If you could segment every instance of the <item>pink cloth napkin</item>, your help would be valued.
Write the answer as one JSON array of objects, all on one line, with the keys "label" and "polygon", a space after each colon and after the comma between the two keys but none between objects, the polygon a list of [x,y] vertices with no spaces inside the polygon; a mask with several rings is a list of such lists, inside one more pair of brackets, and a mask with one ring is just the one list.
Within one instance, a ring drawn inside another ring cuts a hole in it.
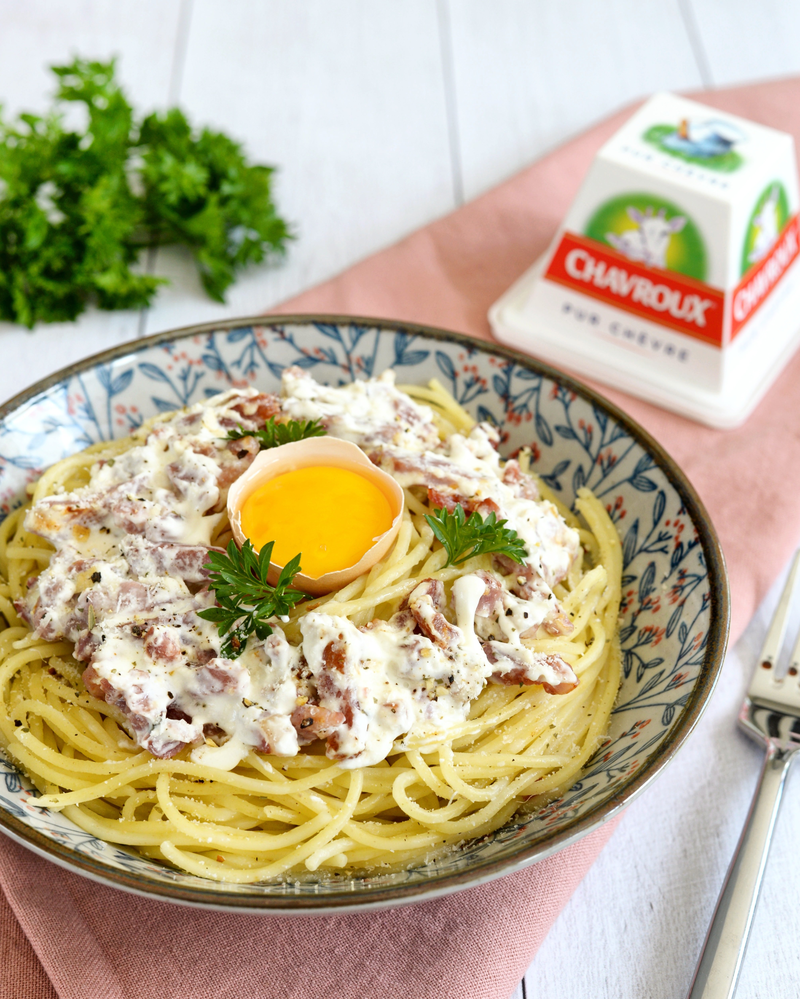
[{"label": "pink cloth napkin", "polygon": [[[518,874],[440,900],[360,915],[292,919],[206,913],[137,898],[95,884],[59,869],[9,841],[2,841],[0,872],[0,996],[29,999],[119,999],[154,995],[162,999],[256,999],[355,999],[374,995],[391,999],[507,999],[561,909],[611,835],[610,823],[575,845]],[[318,311],[380,316],[432,324],[491,339],[486,316],[489,305],[544,251],[597,150],[629,114],[629,110],[609,119],[467,206],[282,306],[281,312]],[[747,424],[735,432],[713,431],[614,391],[601,389],[651,431],[686,470],[706,504],[721,537],[730,570],[733,605],[732,641],[736,639],[800,538],[800,358],[798,354]],[[701,94],[706,103],[800,135],[800,79]]]}]

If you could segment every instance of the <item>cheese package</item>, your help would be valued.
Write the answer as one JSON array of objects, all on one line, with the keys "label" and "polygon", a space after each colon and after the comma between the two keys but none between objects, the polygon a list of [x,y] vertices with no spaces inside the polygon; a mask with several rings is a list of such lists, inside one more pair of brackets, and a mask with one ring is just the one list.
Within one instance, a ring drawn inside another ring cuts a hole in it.
[{"label": "cheese package", "polygon": [[734,428],[751,412],[800,342],[800,281],[797,171],[792,136],[670,94],[658,94],[646,103],[601,149],[549,250],[489,311],[497,339],[716,427]]}]

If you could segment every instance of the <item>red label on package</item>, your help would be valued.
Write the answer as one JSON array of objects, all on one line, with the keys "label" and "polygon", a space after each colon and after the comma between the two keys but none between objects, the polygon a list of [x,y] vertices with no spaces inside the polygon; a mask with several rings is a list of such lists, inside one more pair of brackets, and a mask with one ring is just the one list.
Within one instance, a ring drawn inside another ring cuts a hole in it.
[{"label": "red label on package", "polygon": [[798,224],[798,216],[794,216],[786,225],[783,231],[764,258],[748,270],[740,283],[733,292],[732,301],[731,338],[732,340],[744,325],[755,313],[768,297],[800,252],[800,228]]},{"label": "red label on package", "polygon": [[567,232],[563,236],[545,274],[546,278],[614,306],[718,347],[722,346],[723,331],[724,293],[701,282],[676,272],[643,265],[592,239]]}]

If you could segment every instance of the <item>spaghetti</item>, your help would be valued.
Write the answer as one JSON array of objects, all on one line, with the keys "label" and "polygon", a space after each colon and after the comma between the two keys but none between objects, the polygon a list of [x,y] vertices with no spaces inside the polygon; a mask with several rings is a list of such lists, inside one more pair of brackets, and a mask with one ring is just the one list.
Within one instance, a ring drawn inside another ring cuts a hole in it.
[{"label": "spaghetti", "polygon": [[[60,810],[84,831],[202,877],[239,884],[278,879],[290,872],[408,866],[429,860],[460,842],[487,834],[505,823],[521,806],[533,810],[571,784],[602,740],[619,684],[619,650],[616,636],[621,570],[620,540],[603,506],[588,490],[579,491],[575,514],[561,508],[560,514],[581,543],[567,571],[551,588],[561,627],[540,628],[519,643],[521,658],[507,661],[486,617],[484,649],[495,648],[476,697],[468,699],[460,716],[431,714],[430,704],[445,703],[453,691],[423,691],[427,722],[394,734],[384,757],[360,765],[357,751],[334,753],[320,741],[298,745],[293,754],[270,755],[246,743],[226,770],[212,763],[233,739],[205,747],[181,745],[174,756],[164,742],[145,747],[127,706],[113,697],[100,699],[87,691],[78,646],[20,608],[31,605],[29,581],[41,576],[55,558],[51,545],[25,527],[27,507],[15,511],[0,526],[0,611],[9,625],[0,635],[0,741],[41,793],[36,804]],[[384,560],[343,589],[295,608],[279,635],[297,649],[310,616],[347,621],[363,635],[373,622],[397,621],[423,583],[430,594],[451,591],[461,578],[496,580],[505,587],[524,584],[488,554],[451,566],[424,517],[444,501],[440,485],[406,487],[406,509],[396,542]],[[93,471],[128,454],[170,418],[158,417],[129,439],[98,444],[51,467],[32,488],[32,509],[49,497],[68,496],[90,483]],[[418,408],[430,406],[439,439],[464,441],[474,430],[474,422],[436,382],[427,387],[406,389]],[[523,671],[522,663],[563,662],[577,681],[565,693]],[[527,459],[524,453],[506,478],[529,492]],[[209,526],[208,544],[220,545],[230,537],[224,514]],[[424,623],[409,620],[420,642],[427,641]],[[396,466],[398,450],[371,457]],[[503,589],[504,607],[517,600]],[[232,458],[228,477],[241,470]]]}]

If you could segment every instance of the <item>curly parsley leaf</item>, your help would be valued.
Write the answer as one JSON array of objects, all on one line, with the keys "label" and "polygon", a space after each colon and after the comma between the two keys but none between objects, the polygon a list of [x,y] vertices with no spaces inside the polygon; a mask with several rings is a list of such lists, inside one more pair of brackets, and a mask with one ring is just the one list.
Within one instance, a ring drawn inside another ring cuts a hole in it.
[{"label": "curly parsley leaf", "polygon": [[157,243],[180,243],[189,247],[195,259],[203,286],[211,298],[223,302],[225,292],[243,267],[263,261],[269,253],[283,254],[286,241],[291,237],[287,224],[278,216],[272,198],[272,167],[248,164],[240,145],[222,133],[204,129],[196,134],[180,110],[173,109],[164,114],[150,114],[142,123],[139,140],[143,158],[141,176],[144,186],[143,203],[146,227]]},{"label": "curly parsley leaf", "polygon": [[[291,233],[276,213],[271,194],[271,167],[248,165],[240,147],[225,135],[205,130],[195,135],[180,110],[149,116],[140,123],[114,76],[116,63],[75,59],[70,65],[51,67],[58,80],[55,108],[45,116],[23,113],[13,125],[0,118],[0,318],[33,327],[37,322],[72,321],[91,303],[105,309],[136,308],[149,304],[164,279],[135,271],[142,247],[184,242],[192,250],[208,294],[219,300],[242,267],[283,251]],[[83,106],[87,125],[74,131],[66,127],[61,110],[69,104]]]},{"label": "curly parsley leaf", "polygon": [[291,420],[285,423],[276,423],[275,418],[271,417],[265,423],[263,429],[256,431],[247,431],[239,424],[235,430],[230,430],[225,438],[231,440],[237,440],[250,436],[255,438],[259,443],[261,451],[309,438],[325,436],[327,432],[319,420],[301,421]]},{"label": "curly parsley leaf", "polygon": [[467,519],[463,506],[457,505],[452,513],[444,509],[435,509],[432,515],[425,515],[425,519],[433,531],[434,535],[444,547],[448,557],[446,565],[458,565],[475,556],[488,553],[501,553],[522,564],[528,555],[525,545],[514,530],[505,527],[506,520],[498,521],[494,512],[490,513],[485,520],[476,510]]},{"label": "curly parsley leaf", "polygon": [[264,545],[258,554],[248,539],[240,550],[232,539],[225,553],[209,551],[209,588],[215,592],[217,606],[200,611],[198,616],[216,624],[220,636],[227,636],[221,647],[221,655],[235,660],[244,650],[249,636],[254,633],[258,639],[263,640],[273,633],[268,619],[286,615],[297,603],[306,598],[306,594],[290,588],[290,584],[300,569],[300,553],[285,565],[274,588],[266,581],[274,542]]}]

